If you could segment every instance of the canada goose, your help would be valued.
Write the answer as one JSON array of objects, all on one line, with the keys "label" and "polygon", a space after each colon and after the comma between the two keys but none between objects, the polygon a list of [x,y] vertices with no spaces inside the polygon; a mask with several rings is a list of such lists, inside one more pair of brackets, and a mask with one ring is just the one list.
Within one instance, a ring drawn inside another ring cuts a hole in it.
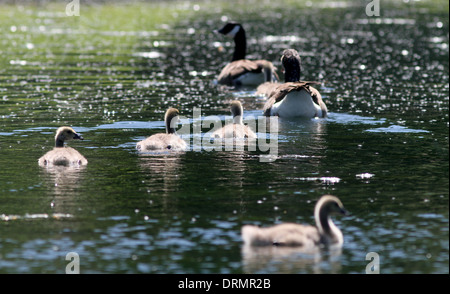
[{"label": "canada goose", "polygon": [[244,243],[253,246],[263,246],[274,245],[287,246],[312,247],[322,245],[342,245],[343,241],[343,234],[335,225],[329,215],[333,213],[338,213],[346,215],[348,214],[344,208],[342,203],[337,197],[330,195],[325,195],[320,198],[315,207],[314,215],[316,226],[303,225],[292,223],[285,223],[266,228],[261,228],[251,225],[244,225],[241,232]]},{"label": "canada goose", "polygon": [[247,126],[243,124],[243,107],[240,101],[236,100],[231,102],[231,111],[233,118],[233,123],[228,124],[220,129],[215,131],[211,136],[214,138],[243,138],[247,139],[252,138],[257,138],[256,134]]},{"label": "canada goose", "polygon": [[177,125],[179,112],[176,108],[169,108],[165,114],[165,119],[166,133],[158,133],[151,136],[137,143],[136,149],[141,151],[150,150],[173,150],[178,151],[185,150],[187,146],[186,142],[177,135],[175,131],[175,126]]},{"label": "canada goose", "polygon": [[316,82],[300,81],[301,69],[301,59],[297,51],[293,49],[287,49],[283,51],[281,59],[285,72],[285,83],[279,84],[264,84],[256,91],[259,93],[264,93],[269,97],[263,109],[264,116],[295,117],[299,117],[312,118],[317,117],[322,118],[327,116],[327,108],[322,99],[320,92],[311,85],[320,84]]},{"label": "canada goose", "polygon": [[241,24],[237,23],[228,23],[216,32],[233,37],[235,44],[235,49],[231,62],[224,67],[218,77],[218,83],[220,84],[232,86],[255,86],[265,82],[270,82],[274,80],[279,80],[273,65],[270,61],[264,60],[256,60],[252,61],[245,58],[246,54],[246,36],[245,31]]},{"label": "canada goose", "polygon": [[64,146],[64,142],[74,139],[83,140],[83,137],[76,133],[73,128],[65,126],[59,128],[56,132],[55,141],[55,146],[53,150],[49,151],[38,160],[39,165],[43,166],[54,165],[70,166],[73,165],[84,165],[88,163],[87,159],[76,150],[70,147]]}]

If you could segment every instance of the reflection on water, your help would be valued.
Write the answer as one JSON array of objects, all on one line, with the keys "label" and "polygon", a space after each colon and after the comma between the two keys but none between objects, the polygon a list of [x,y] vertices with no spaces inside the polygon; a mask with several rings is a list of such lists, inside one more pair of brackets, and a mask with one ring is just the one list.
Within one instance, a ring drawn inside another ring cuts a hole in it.
[{"label": "reflection on water", "polygon": [[0,216],[0,220],[5,221],[10,221],[19,220],[21,219],[30,221],[31,220],[52,219],[61,220],[59,219],[69,218],[73,217],[73,215],[65,213],[54,213],[50,214],[44,213],[33,213],[35,214],[15,215],[11,215],[1,214]]},{"label": "reflection on water", "polygon": [[181,189],[180,179],[182,176],[182,159],[184,152],[172,152],[150,153],[145,153],[139,152],[139,165],[142,171],[146,175],[146,184],[151,188],[156,187],[162,191],[162,196],[168,195],[172,192],[177,191]]},{"label": "reflection on water", "polygon": [[305,249],[301,247],[269,246],[259,247],[246,244],[242,248],[242,252],[244,268],[244,272],[249,273],[263,273],[267,272],[286,273],[313,273],[317,274],[324,273],[341,273],[341,268],[340,255],[343,253],[341,247],[327,248],[313,248]]},{"label": "reflection on water", "polygon": [[41,167],[41,171],[48,177],[48,183],[53,184],[54,188],[54,194],[62,196],[69,194],[80,186],[86,169],[86,165],[74,166],[45,166]]},{"label": "reflection on water", "polygon": [[40,170],[48,187],[51,187],[49,193],[52,197],[50,204],[51,209],[56,213],[65,213],[76,214],[76,209],[74,205],[76,202],[77,196],[82,192],[83,182],[86,172],[87,165],[82,165],[80,166],[48,166],[40,167]]}]

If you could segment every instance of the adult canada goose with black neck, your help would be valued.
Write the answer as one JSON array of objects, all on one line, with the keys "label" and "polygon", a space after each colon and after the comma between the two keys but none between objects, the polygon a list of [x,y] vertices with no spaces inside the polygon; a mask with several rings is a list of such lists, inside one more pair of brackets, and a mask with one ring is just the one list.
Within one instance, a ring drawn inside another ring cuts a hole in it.
[{"label": "adult canada goose with black neck", "polygon": [[333,245],[341,246],[344,240],[343,235],[339,228],[335,225],[330,217],[333,214],[338,214],[347,215],[348,213],[344,208],[343,204],[336,196],[328,195],[324,195],[319,200],[315,206],[314,215],[316,226],[296,224],[297,223],[285,223],[276,225],[271,227],[263,228],[251,225],[246,225],[242,227],[241,233],[244,243],[251,246],[272,246],[270,245],[312,248],[322,245],[328,246]]},{"label": "adult canada goose with black neck", "polygon": [[224,67],[218,77],[218,83],[220,84],[232,86],[256,86],[265,82],[271,82],[278,79],[274,66],[270,61],[264,60],[250,60],[246,59],[246,50],[247,44],[245,31],[241,24],[237,23],[228,23],[216,32],[233,37],[235,44],[235,49],[231,62]]},{"label": "adult canada goose with black neck", "polygon": [[39,165],[44,166],[58,165],[61,166],[71,166],[86,165],[88,162],[86,158],[73,148],[65,146],[64,145],[65,142],[71,140],[83,140],[83,137],[76,133],[74,129],[68,126],[64,126],[59,128],[56,132],[55,139],[55,147],[50,151],[49,151],[38,160]]},{"label": "adult canada goose with black neck", "polygon": [[186,142],[177,135],[175,131],[175,128],[178,123],[179,117],[178,119],[179,111],[174,108],[170,108],[166,111],[164,120],[165,120],[166,133],[158,133],[151,136],[146,139],[141,141],[136,144],[136,149],[140,151],[165,150],[184,151],[187,146]]},{"label": "adult canada goose with black neck", "polygon": [[261,85],[257,92],[265,94],[268,98],[263,110],[264,116],[297,117],[312,118],[317,117],[321,118],[326,117],[328,111],[326,106],[319,91],[312,86],[321,83],[308,81],[300,81],[301,73],[301,59],[298,52],[293,49],[285,49],[282,54],[281,60],[285,73],[285,83],[279,84],[274,83]]}]

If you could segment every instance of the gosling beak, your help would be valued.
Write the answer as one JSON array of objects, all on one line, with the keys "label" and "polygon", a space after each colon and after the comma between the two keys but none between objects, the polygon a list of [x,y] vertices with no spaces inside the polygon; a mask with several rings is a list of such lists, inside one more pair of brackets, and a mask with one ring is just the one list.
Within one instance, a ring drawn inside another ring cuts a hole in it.
[{"label": "gosling beak", "polygon": [[345,216],[349,216],[350,214],[351,213],[346,210],[347,209],[341,208],[340,211],[341,214]]},{"label": "gosling beak", "polygon": [[84,139],[81,135],[77,134],[75,134],[73,139],[75,139],[84,140]]}]

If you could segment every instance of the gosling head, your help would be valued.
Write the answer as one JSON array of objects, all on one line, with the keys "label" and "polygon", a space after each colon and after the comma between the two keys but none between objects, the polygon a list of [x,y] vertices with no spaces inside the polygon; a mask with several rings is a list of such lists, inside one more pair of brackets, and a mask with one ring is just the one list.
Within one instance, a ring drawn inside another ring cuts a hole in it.
[{"label": "gosling head", "polygon": [[334,224],[330,217],[333,214],[349,215],[345,209],[341,201],[337,197],[330,195],[325,195],[320,198],[315,207],[314,215],[317,228],[319,232],[322,236],[327,244],[343,244],[343,235],[341,231]]},{"label": "gosling head", "polygon": [[64,143],[65,141],[74,140],[83,140],[84,138],[77,133],[75,131],[72,127],[64,126],[59,128],[56,132],[55,141],[55,147],[64,147]]},{"label": "gosling head", "polygon": [[236,100],[235,100],[231,102],[231,111],[233,118],[233,123],[238,124],[243,124],[242,120],[243,118],[243,107],[240,101]]},{"label": "gosling head", "polygon": [[170,108],[166,111],[165,115],[166,133],[169,134],[174,134],[176,131],[176,127],[178,123],[179,118],[178,117],[179,113],[178,109],[174,108]]},{"label": "gosling head", "polygon": [[335,196],[331,195],[325,195],[320,198],[315,207],[315,215],[323,214],[327,216],[333,214],[337,214],[348,215],[349,213],[344,207],[340,199]]},{"label": "gosling head", "polygon": [[294,49],[287,49],[283,51],[282,55],[281,60],[284,70],[285,78],[285,82],[296,82],[300,80],[301,72],[301,59],[299,53]]},{"label": "gosling head", "polygon": [[226,24],[220,29],[216,31],[219,33],[229,36],[233,38],[236,36],[239,31],[243,31],[243,28],[241,24],[232,22],[230,22]]}]

